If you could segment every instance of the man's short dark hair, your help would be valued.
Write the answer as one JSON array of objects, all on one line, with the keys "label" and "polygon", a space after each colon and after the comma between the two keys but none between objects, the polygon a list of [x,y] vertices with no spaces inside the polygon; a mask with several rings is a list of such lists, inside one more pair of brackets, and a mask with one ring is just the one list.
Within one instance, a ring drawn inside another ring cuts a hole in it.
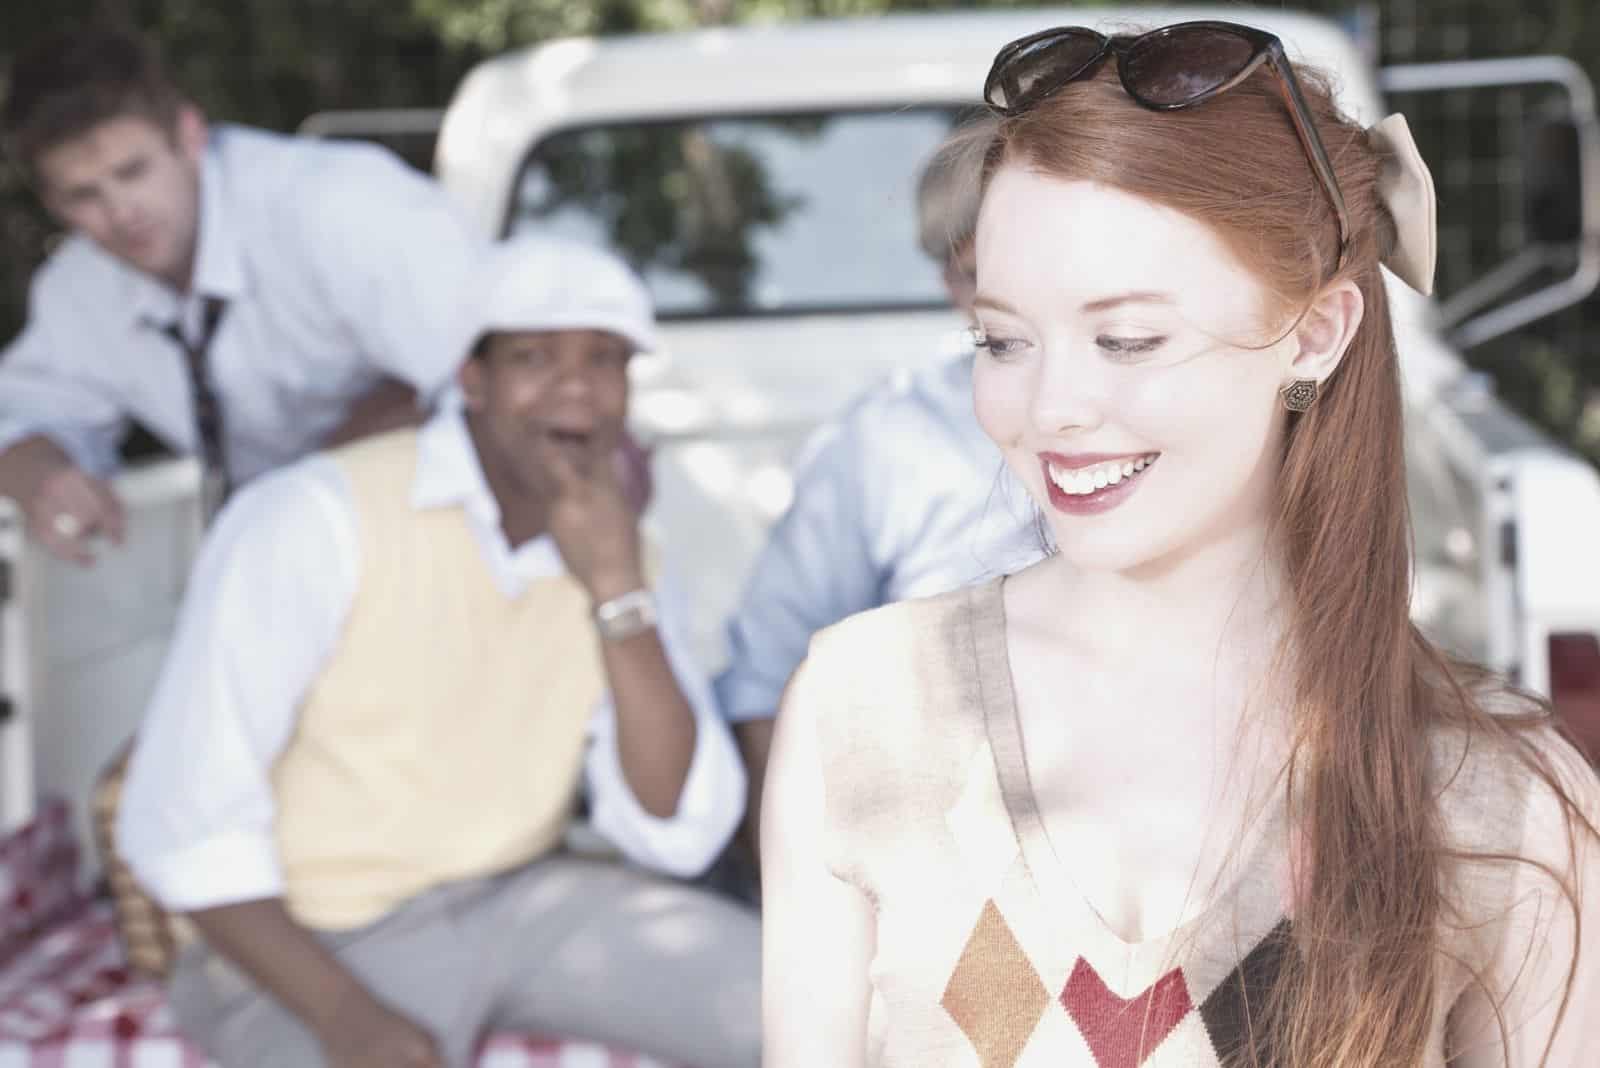
[{"label": "man's short dark hair", "polygon": [[177,114],[185,98],[168,76],[153,46],[138,33],[122,27],[94,24],[53,31],[33,42],[13,61],[5,104],[0,113],[0,134],[7,154],[31,176],[42,153],[109,120],[129,116],[149,119],[168,131],[175,130]]}]

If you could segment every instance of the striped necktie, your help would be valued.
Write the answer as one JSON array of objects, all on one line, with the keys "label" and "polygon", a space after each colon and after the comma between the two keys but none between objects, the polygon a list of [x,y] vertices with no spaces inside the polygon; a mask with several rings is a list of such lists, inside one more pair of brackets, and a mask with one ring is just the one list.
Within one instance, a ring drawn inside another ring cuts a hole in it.
[{"label": "striped necktie", "polygon": [[227,306],[223,298],[208,296],[203,299],[201,328],[198,337],[192,341],[185,336],[180,322],[170,323],[160,329],[182,350],[189,375],[205,484],[202,502],[205,517],[208,522],[231,492],[231,480],[227,466],[224,436],[224,420],[220,401],[214,388],[208,362],[208,352]]}]

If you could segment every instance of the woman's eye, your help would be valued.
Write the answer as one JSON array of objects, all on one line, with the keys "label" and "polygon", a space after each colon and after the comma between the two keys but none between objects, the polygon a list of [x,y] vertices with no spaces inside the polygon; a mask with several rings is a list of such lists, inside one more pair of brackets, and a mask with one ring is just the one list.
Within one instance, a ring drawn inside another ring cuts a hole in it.
[{"label": "woman's eye", "polygon": [[1130,358],[1151,353],[1160,348],[1167,340],[1164,336],[1142,337],[1119,337],[1108,335],[1098,335],[1095,340],[1096,345],[1104,352],[1113,357]]},{"label": "woman's eye", "polygon": [[1026,346],[1026,342],[1019,340],[994,336],[989,334],[981,327],[974,327],[969,329],[969,337],[974,348],[986,350],[994,358],[1002,360],[1020,353]]}]

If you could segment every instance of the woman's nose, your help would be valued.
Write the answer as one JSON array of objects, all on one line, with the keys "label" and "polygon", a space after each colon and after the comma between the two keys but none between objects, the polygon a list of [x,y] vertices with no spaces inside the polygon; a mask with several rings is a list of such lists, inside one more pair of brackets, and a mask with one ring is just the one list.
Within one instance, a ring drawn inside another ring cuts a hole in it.
[{"label": "woman's nose", "polygon": [[1096,428],[1104,421],[1105,390],[1088,361],[1066,354],[1047,353],[1040,363],[1030,407],[1030,416],[1035,432],[1046,436]]}]

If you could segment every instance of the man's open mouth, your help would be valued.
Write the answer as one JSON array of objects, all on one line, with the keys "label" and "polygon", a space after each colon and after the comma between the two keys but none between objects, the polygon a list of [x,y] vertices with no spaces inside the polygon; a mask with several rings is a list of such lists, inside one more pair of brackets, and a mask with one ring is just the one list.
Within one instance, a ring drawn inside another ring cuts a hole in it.
[{"label": "man's open mouth", "polygon": [[591,442],[593,436],[590,432],[555,428],[549,428],[544,431],[544,435],[551,443],[565,447],[582,448],[587,448]]}]

